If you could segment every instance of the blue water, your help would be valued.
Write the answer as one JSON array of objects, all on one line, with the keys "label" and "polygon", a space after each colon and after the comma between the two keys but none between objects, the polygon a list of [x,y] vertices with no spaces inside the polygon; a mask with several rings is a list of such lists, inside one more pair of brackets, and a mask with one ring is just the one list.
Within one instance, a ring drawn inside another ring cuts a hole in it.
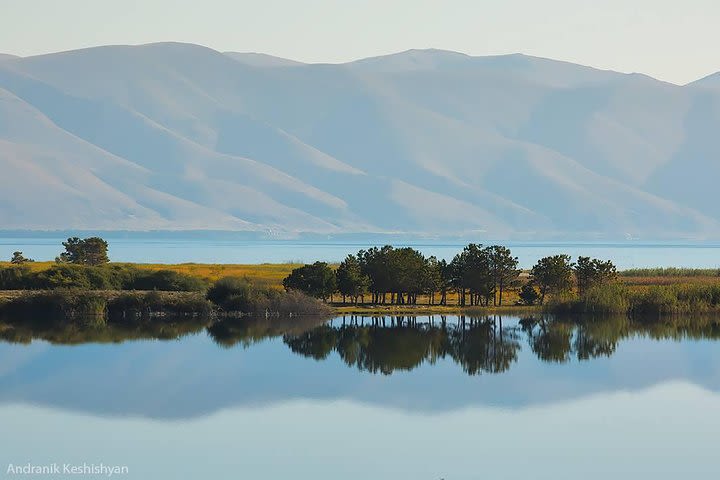
[{"label": "blue water", "polygon": [[[358,479],[502,479],[718,478],[716,440],[720,422],[720,348],[713,338],[654,339],[644,334],[624,335],[613,340],[614,351],[584,359],[579,353],[578,332],[561,342],[568,353],[561,361],[543,360],[530,345],[526,333],[510,336],[519,319],[505,317],[506,342],[516,342],[517,354],[501,371],[481,370],[471,376],[449,357],[429,359],[386,375],[347,365],[336,350],[319,360],[291,351],[286,338],[274,337],[228,347],[217,346],[205,332],[170,341],[129,341],[117,344],[54,345],[38,339],[28,345],[0,343],[0,479],[9,464],[89,463],[127,466],[129,474],[112,478],[151,479]],[[402,364],[401,343],[383,343],[381,350],[371,350],[383,362]],[[588,329],[583,338],[613,338],[605,328]],[[499,349],[486,349],[480,355],[499,355]],[[335,319],[332,328],[341,329],[343,319]]]},{"label": "blue water", "polygon": [[[330,262],[340,261],[349,253],[382,244],[354,242],[331,243],[327,242],[262,241],[167,238],[120,238],[106,237],[110,244],[109,253],[111,261],[151,263],[278,263],[293,262],[306,263],[318,260]],[[629,241],[624,243],[505,243],[519,259],[522,268],[530,268],[540,257],[564,252],[575,257],[582,255],[611,260],[620,268],[665,267],[712,268],[720,267],[720,244],[710,243],[645,243]],[[15,250],[23,251],[25,256],[39,260],[52,260],[63,250],[61,244],[64,238],[29,238],[0,237],[0,259],[9,259]],[[394,242],[394,246],[411,246],[420,250],[425,254],[449,260],[466,244],[449,242],[439,243],[414,241],[410,242]]]}]

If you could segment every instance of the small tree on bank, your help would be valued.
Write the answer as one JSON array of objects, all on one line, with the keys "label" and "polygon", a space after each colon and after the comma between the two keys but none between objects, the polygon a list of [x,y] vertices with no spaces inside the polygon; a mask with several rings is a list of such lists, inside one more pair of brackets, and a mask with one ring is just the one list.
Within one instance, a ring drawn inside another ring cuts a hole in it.
[{"label": "small tree on bank", "polygon": [[94,266],[101,265],[109,262],[108,253],[108,243],[100,237],[93,237],[82,239],[75,237],[70,237],[67,241],[62,243],[66,250],[56,258],[56,262],[61,263],[69,263]]},{"label": "small tree on bank", "polygon": [[540,303],[544,304],[546,294],[556,295],[561,292],[566,291],[571,289],[573,280],[573,265],[571,262],[571,257],[565,254],[545,257],[539,260],[535,266],[531,269],[531,282],[539,288],[540,292]]},{"label": "small tree on bank", "polygon": [[293,270],[290,275],[283,280],[283,285],[286,290],[297,290],[316,298],[320,298],[326,301],[337,289],[337,284],[335,272],[324,262],[315,262],[314,264],[302,266]]},{"label": "small tree on bank", "polygon": [[579,256],[577,263],[573,266],[579,295],[582,297],[590,289],[596,286],[604,285],[614,280],[617,276],[617,269],[611,261],[603,261],[596,259],[592,259],[589,257]]},{"label": "small tree on bank", "polygon": [[535,288],[531,283],[526,283],[521,289],[519,293],[519,298],[523,305],[531,306],[536,304],[540,298],[539,294]]},{"label": "small tree on bank", "polygon": [[518,258],[512,256],[510,249],[506,247],[496,245],[487,248],[491,274],[495,288],[499,296],[497,301],[497,305],[502,305],[503,292],[509,287],[515,285],[518,279],[520,272],[518,268]]},{"label": "small tree on bank", "polygon": [[11,263],[17,265],[26,263],[30,262],[34,262],[34,260],[23,256],[23,252],[19,251],[14,251],[12,257],[10,261]]},{"label": "small tree on bank", "polygon": [[346,297],[350,297],[353,303],[357,304],[359,297],[363,297],[368,292],[370,285],[370,278],[362,272],[362,269],[357,257],[353,255],[348,255],[344,261],[339,266],[336,272],[337,287],[339,292],[343,297],[343,303],[345,303]]}]

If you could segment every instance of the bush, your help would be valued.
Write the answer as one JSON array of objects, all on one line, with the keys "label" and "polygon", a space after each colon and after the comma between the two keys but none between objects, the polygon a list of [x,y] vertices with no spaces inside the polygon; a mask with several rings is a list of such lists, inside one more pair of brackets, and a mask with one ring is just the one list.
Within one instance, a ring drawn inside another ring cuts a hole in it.
[{"label": "bush", "polygon": [[17,266],[4,267],[0,268],[0,290],[19,290],[32,288],[33,282],[33,277],[30,268],[24,265],[15,265]]},{"label": "bush", "polygon": [[677,307],[677,297],[671,289],[666,287],[653,287],[635,296],[632,300],[630,308],[631,312],[635,314],[653,314],[657,315],[671,313],[675,312]]},{"label": "bush", "polygon": [[207,299],[217,305],[228,311],[254,311],[254,304],[257,300],[257,293],[250,282],[245,278],[231,276],[221,278],[211,285],[207,292]]},{"label": "bush", "polygon": [[197,277],[168,270],[159,270],[155,271],[147,270],[137,270],[124,288],[132,290],[149,290],[172,291],[195,292],[202,292],[208,287],[205,281]]},{"label": "bush", "polygon": [[532,284],[528,283],[521,288],[519,293],[519,297],[522,304],[530,306],[534,305],[540,300],[540,295]]},{"label": "bush", "polygon": [[170,316],[205,316],[210,314],[211,305],[202,295],[195,293],[185,293],[181,294],[163,293],[156,291],[145,293],[124,293],[114,298],[108,302],[108,315],[112,320],[144,318],[160,314]]},{"label": "bush", "polygon": [[627,313],[629,306],[628,291],[623,285],[615,283],[598,285],[588,289],[580,302],[582,306],[582,313],[601,313],[605,314],[614,313]]},{"label": "bush", "polygon": [[225,277],[216,281],[208,290],[206,298],[227,312],[234,312],[250,314],[294,315],[315,314],[324,314],[329,312],[329,308],[321,302],[299,291],[282,292],[269,288],[258,287],[244,278],[236,277]]},{"label": "bush", "polygon": [[[58,289],[53,291],[25,294],[2,304],[1,313],[12,316],[42,316],[51,320],[85,319],[89,317],[100,317],[99,323],[104,323],[104,317],[106,310],[107,302],[104,296],[69,290]],[[98,323],[97,319],[92,323]]]},{"label": "bush", "polygon": [[76,265],[66,265],[62,264],[53,266],[37,273],[33,281],[33,288],[44,289],[74,289],[97,290],[109,290],[122,289],[124,278],[123,272],[113,268]]}]

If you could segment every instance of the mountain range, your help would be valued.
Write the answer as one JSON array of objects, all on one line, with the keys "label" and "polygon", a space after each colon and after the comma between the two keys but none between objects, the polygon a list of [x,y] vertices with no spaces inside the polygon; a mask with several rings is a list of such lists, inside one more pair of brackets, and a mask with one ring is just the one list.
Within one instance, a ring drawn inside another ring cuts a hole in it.
[{"label": "mountain range", "polygon": [[307,64],[256,53],[220,52],[193,44],[163,43],[137,46],[106,46],[31,57],[0,57],[0,229],[207,230],[270,232],[275,235],[363,233],[397,233],[431,235],[469,234],[500,238],[622,238],[695,239],[720,238],[720,203],[712,200],[720,169],[720,73],[681,87],[638,74],[625,74],[524,55],[477,57],[442,50],[415,50],[342,64]]}]

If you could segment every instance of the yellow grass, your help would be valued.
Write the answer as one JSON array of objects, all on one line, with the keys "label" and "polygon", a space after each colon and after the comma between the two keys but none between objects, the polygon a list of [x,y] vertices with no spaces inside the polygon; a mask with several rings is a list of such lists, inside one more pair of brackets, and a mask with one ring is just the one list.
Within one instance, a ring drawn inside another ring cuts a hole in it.
[{"label": "yellow grass", "polygon": [[135,264],[135,267],[154,270],[169,270],[202,278],[210,281],[214,281],[225,276],[233,276],[246,277],[260,284],[282,288],[282,280],[290,274],[292,270],[302,265],[295,264],[209,264],[185,263],[183,264]]},{"label": "yellow grass", "polygon": [[[246,277],[260,284],[281,288],[283,279],[295,268],[302,266],[297,264],[204,264],[194,263],[172,264],[140,264],[114,263],[118,265],[132,265],[138,268],[153,270],[170,270],[202,278],[210,281],[214,281],[225,276],[233,276]],[[24,264],[30,267],[32,271],[43,271],[56,263],[49,261],[47,262],[32,262]],[[9,266],[10,262],[0,262],[0,266]]]}]

